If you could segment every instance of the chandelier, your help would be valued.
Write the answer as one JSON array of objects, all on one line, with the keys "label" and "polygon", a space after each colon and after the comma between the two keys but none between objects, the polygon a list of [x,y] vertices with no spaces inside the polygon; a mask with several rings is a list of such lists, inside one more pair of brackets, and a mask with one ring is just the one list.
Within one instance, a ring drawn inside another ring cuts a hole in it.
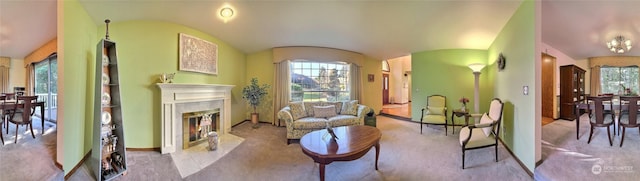
[{"label": "chandelier", "polygon": [[607,46],[610,50],[611,51],[615,53],[624,53],[630,49],[632,47],[631,42],[629,39],[626,39],[622,36],[617,36],[612,40],[608,42],[607,41]]}]

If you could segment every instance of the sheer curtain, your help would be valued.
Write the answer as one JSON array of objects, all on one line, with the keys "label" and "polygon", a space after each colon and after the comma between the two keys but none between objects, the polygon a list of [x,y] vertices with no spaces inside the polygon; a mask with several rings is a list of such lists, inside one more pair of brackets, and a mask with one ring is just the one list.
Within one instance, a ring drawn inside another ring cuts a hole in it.
[{"label": "sheer curtain", "polygon": [[0,90],[2,93],[6,93],[10,92],[9,89],[9,80],[10,62],[10,58],[6,57],[1,57],[0,60]]},{"label": "sheer curtain", "polygon": [[26,82],[25,89],[25,94],[29,96],[31,96],[35,95],[35,91],[34,93],[35,87],[35,76],[34,63],[29,63],[31,64],[27,64],[26,69],[25,84]]},{"label": "sheer curtain", "polygon": [[361,100],[362,96],[362,86],[361,71],[359,66],[355,64],[352,63],[350,66],[350,74],[351,78],[350,87],[350,94],[351,100],[359,100],[359,104],[363,102],[363,100]]},{"label": "sheer curtain", "polygon": [[277,115],[279,110],[288,105],[290,100],[290,84],[291,80],[290,75],[290,60],[285,60],[274,64],[275,83],[274,100],[273,102],[274,106],[274,118],[272,124],[275,124],[275,122],[278,118]]},{"label": "sheer curtain", "polygon": [[598,65],[591,68],[591,74],[590,95],[592,96],[596,96],[601,93],[600,76],[600,70],[601,66]]}]

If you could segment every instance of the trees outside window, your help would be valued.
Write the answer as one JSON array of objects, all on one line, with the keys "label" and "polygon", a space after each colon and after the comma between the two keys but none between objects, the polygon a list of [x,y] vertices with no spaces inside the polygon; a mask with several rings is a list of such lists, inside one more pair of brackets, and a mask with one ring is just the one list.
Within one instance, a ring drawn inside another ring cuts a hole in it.
[{"label": "trees outside window", "polygon": [[610,67],[601,67],[600,72],[601,93],[606,94],[608,93],[620,95],[627,94],[638,94],[639,90],[639,69],[637,66],[617,67]]},{"label": "trees outside window", "polygon": [[350,91],[349,86],[349,65],[345,63],[339,62],[330,63],[324,62],[296,61],[291,62],[291,95],[292,101],[338,101],[349,100]]}]

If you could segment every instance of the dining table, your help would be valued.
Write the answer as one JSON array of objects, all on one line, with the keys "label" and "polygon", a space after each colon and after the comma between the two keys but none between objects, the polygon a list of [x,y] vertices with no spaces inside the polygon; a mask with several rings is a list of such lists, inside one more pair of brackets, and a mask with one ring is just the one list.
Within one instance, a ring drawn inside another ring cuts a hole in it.
[{"label": "dining table", "polygon": [[[0,109],[5,110],[9,110],[11,109],[24,107],[24,103],[20,102],[18,102],[15,100],[7,100],[3,103],[0,103]],[[36,107],[40,107],[40,116],[41,120],[42,134],[44,134],[44,123],[45,119],[44,118],[45,106],[45,102],[43,101],[38,101],[34,103],[31,104]]]}]

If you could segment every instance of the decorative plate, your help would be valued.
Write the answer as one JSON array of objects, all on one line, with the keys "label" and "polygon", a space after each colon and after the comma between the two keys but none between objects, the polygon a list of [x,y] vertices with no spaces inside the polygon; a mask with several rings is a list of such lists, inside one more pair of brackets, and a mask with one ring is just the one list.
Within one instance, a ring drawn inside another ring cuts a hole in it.
[{"label": "decorative plate", "polygon": [[103,55],[102,58],[102,64],[103,66],[107,66],[109,63],[109,57],[107,55]]},{"label": "decorative plate", "polygon": [[109,112],[103,111],[102,114],[102,121],[101,119],[102,124],[109,124],[111,121],[111,114]]},{"label": "decorative plate", "polygon": [[109,105],[111,100],[111,98],[109,94],[109,93],[104,92],[102,95],[101,100],[102,104],[105,105]]},{"label": "decorative plate", "polygon": [[499,71],[503,70],[505,68],[506,64],[506,58],[502,55],[504,54],[500,53],[498,59],[497,58],[497,63]]},{"label": "decorative plate", "polygon": [[102,83],[105,85],[109,84],[110,80],[109,76],[105,73],[103,73],[102,76]]}]

